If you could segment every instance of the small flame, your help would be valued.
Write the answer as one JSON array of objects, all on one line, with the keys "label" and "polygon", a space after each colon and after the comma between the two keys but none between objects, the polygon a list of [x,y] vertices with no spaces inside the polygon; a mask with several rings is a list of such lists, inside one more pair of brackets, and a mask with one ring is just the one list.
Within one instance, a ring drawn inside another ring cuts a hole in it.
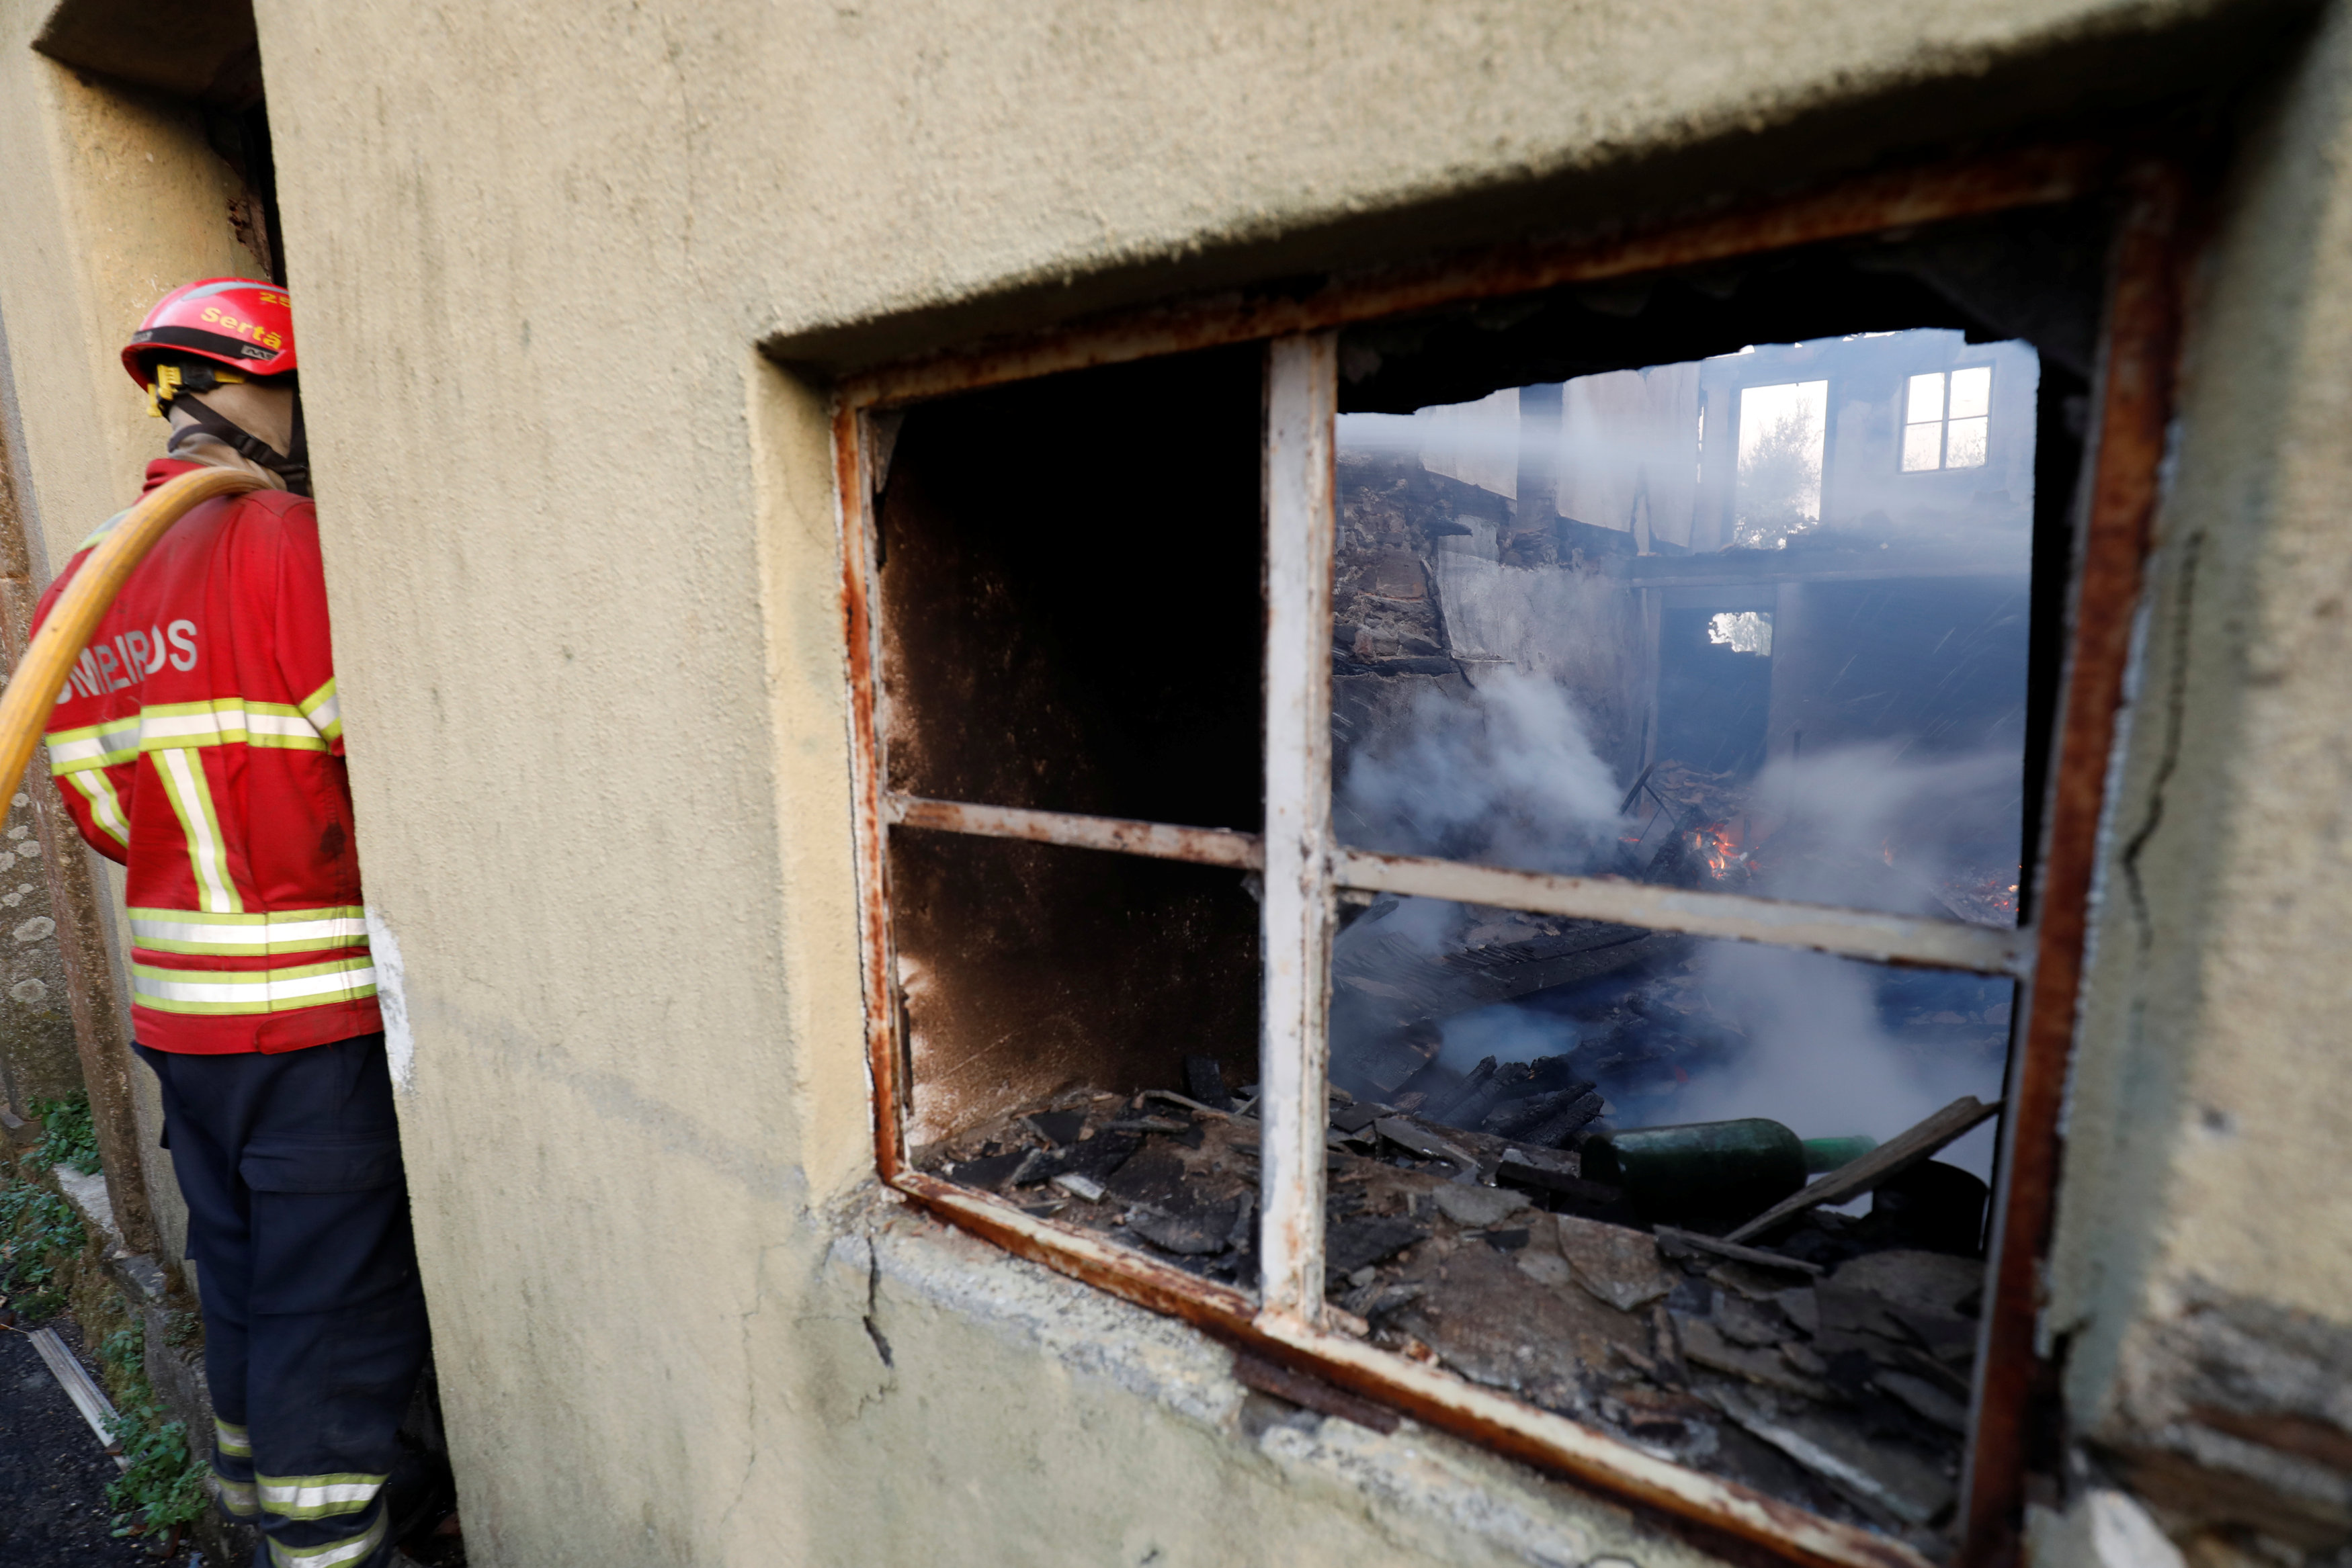
[{"label": "small flame", "polygon": [[1716,822],[1695,830],[1692,836],[1694,849],[1715,880],[1721,881],[1752,871],[1751,857],[1742,847],[1744,836],[1740,825],[1730,822]]}]

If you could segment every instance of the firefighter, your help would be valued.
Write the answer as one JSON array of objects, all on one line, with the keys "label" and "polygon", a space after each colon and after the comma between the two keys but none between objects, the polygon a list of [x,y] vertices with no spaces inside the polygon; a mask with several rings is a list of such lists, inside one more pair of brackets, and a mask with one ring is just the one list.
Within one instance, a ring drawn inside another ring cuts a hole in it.
[{"label": "firefighter", "polygon": [[[398,1558],[384,1490],[403,1454],[395,1437],[426,1357],[427,1333],[366,925],[287,292],[272,283],[220,277],[173,289],[150,312],[121,356],[171,431],[167,456],[147,465],[148,491],[200,464],[250,471],[268,487],[198,506],[173,528],[130,577],[59,695],[47,738],[51,771],[84,839],[125,869],[135,1051],[161,1080],[165,1144],[189,1210],[187,1249],[204,1312],[206,1366],[216,1418],[211,1490],[225,1513],[261,1527],[268,1568],[377,1568]],[[110,523],[90,537],[40,601],[45,615]]]}]

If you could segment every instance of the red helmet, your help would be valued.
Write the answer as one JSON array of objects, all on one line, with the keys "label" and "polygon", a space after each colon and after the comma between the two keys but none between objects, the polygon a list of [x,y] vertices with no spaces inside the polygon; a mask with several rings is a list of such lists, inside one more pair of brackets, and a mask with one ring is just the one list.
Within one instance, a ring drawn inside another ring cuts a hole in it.
[{"label": "red helmet", "polygon": [[143,390],[151,383],[147,357],[163,351],[204,358],[254,377],[292,372],[297,366],[289,299],[284,288],[272,283],[239,278],[215,278],[193,283],[171,291],[151,309],[121,354],[126,371]]}]

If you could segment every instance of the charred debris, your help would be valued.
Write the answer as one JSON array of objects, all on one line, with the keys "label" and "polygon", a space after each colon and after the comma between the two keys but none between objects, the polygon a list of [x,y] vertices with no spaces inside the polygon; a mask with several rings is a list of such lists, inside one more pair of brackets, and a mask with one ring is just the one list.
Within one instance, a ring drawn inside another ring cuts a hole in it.
[{"label": "charred debris", "polygon": [[[1984,1184],[1931,1155],[1998,1110],[1966,1098],[1877,1149],[1864,1140],[1800,1140],[1769,1121],[1606,1131],[1601,1094],[1558,1061],[1482,1066],[1438,1113],[1330,1091],[1325,1281],[1331,1320],[1348,1333],[1616,1435],[1647,1450],[1934,1551],[1957,1496],[1983,1278]],[[1002,1195],[1037,1217],[1088,1229],[1210,1280],[1255,1289],[1260,1133],[1254,1086],[1229,1092],[1213,1061],[1191,1058],[1184,1087],[1125,1095],[1076,1087],[919,1153],[919,1163],[965,1186]],[[1869,1205],[1862,1214],[1833,1212],[1814,1199]]]}]

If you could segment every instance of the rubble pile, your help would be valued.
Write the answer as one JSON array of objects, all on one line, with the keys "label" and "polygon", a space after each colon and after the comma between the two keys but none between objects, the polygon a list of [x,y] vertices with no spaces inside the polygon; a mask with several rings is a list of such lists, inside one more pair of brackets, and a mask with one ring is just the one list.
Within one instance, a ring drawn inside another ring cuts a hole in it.
[{"label": "rubble pile", "polygon": [[1399,1109],[1419,1112],[1433,1122],[1492,1134],[1544,1149],[1561,1149],[1601,1115],[1606,1103],[1593,1081],[1576,1077],[1567,1057],[1557,1056],[1498,1065],[1496,1057],[1486,1057],[1454,1087],[1438,1090],[1434,1099],[1419,1092],[1400,1098]]},{"label": "rubble pile", "polygon": [[1255,1118],[1165,1090],[1129,1097],[1079,1088],[1058,1095],[1034,1109],[992,1122],[919,1155],[917,1162],[968,1186],[1000,1193],[1019,1202],[1029,1213],[1104,1232],[1210,1279],[1255,1290],[1260,1134]]},{"label": "rubble pile", "polygon": [[[1618,1000],[1597,1003],[1613,1013],[1600,1027],[1621,1037],[1576,1063],[1574,1075],[1600,1082],[1600,1063],[1719,1052],[1725,1040],[1721,1025],[1702,1016],[1706,1001],[1691,971],[1696,941],[1688,936],[1599,922],[1548,918],[1475,906],[1452,906],[1448,929],[1438,936],[1393,917],[1402,901],[1385,897],[1351,920],[1334,946],[1332,1025],[1334,1078],[1349,1091],[1442,1116],[1454,1124],[1473,1126],[1493,1102],[1452,1098],[1463,1077],[1435,1061],[1444,1040],[1440,1020],[1490,1005],[1542,993],[1601,998],[1594,983],[1622,976]],[[1648,1040],[1650,1020],[1687,1019],[1692,1026],[1671,1040]],[[1658,1006],[1622,1000],[1656,992]]]},{"label": "rubble pile", "polygon": [[[1613,1434],[1651,1452],[1931,1548],[1956,1499],[1984,1268],[1975,1245],[1983,1213],[1983,1184],[1952,1166],[1916,1162],[1879,1181],[1867,1216],[1808,1210],[1744,1245],[1720,1239],[1731,1218],[1643,1213],[1627,1191],[1585,1178],[1580,1153],[1540,1141],[1579,1116],[1591,1126],[1598,1095],[1557,1062],[1496,1067],[1456,1095],[1493,1095],[1475,1129],[1334,1090],[1330,1097],[1325,1250],[1330,1320],[1344,1331]],[[1153,1089],[1130,1096],[1078,1089],[921,1153],[920,1163],[962,1185],[1000,1194],[1035,1215],[1097,1231],[1174,1266],[1247,1291],[1255,1288],[1260,1132],[1250,1088],[1228,1097],[1212,1071],[1191,1075],[1192,1094]]]}]

